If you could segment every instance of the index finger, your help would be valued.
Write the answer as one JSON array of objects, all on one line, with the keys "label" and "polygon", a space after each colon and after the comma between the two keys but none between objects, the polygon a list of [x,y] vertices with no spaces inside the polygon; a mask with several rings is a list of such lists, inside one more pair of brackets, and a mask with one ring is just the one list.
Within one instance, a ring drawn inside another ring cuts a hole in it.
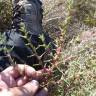
[{"label": "index finger", "polygon": [[48,69],[44,69],[36,71],[34,68],[28,65],[20,64],[15,65],[17,66],[11,66],[4,70],[3,73],[5,74],[9,74],[10,75],[15,79],[16,79],[21,76],[27,76],[29,78],[37,80],[42,80],[40,79],[45,76],[43,75],[47,73],[49,76],[51,71]]},{"label": "index finger", "polygon": [[[51,74],[51,70],[46,68],[36,71],[34,68],[28,65],[22,65],[20,64],[16,66],[15,69],[16,70],[18,70],[19,74],[19,75],[23,76],[27,76],[29,78],[37,80],[40,80],[47,75],[47,76]],[[13,75],[14,75],[14,74],[13,73]]]},{"label": "index finger", "polygon": [[0,73],[8,74],[12,76],[14,78],[19,78],[17,77],[22,76],[26,75],[30,77],[31,76],[33,76],[31,75],[36,73],[34,72],[36,72],[34,68],[24,64],[18,64],[14,66],[11,66],[6,69],[2,72]]}]

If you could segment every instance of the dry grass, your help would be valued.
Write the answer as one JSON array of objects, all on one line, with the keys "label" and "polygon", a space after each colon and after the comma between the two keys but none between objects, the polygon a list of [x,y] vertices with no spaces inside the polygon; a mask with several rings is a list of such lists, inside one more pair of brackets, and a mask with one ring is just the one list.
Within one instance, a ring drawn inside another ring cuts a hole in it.
[{"label": "dry grass", "polygon": [[[44,27],[49,34],[56,40],[58,46],[62,45],[61,57],[59,58],[58,63],[57,69],[55,69],[55,75],[54,77],[59,75],[59,80],[55,81],[56,80],[54,78],[55,84],[53,84],[57,86],[54,86],[50,96],[96,96],[96,52],[96,8],[96,1],[94,0],[53,0],[47,1],[49,0],[44,0],[45,7],[44,26]],[[62,38],[63,40],[59,39]],[[59,6],[57,5],[60,4]],[[59,36],[58,34],[59,32]],[[61,41],[61,45],[60,43]]]}]

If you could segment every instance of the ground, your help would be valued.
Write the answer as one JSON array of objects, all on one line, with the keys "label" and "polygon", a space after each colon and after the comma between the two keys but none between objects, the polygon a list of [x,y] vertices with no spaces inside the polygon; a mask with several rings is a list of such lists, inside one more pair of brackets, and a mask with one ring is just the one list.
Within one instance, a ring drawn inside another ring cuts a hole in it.
[{"label": "ground", "polygon": [[[58,84],[58,86],[54,86],[50,96],[96,96],[96,72],[96,6],[96,1],[94,0],[76,0],[78,1],[72,0],[43,0],[44,4],[44,22],[43,20],[44,30],[47,32],[55,39],[57,43],[59,40],[58,47],[62,46],[61,47],[61,56],[58,61],[57,71],[55,75],[56,76],[61,75],[61,78],[59,78],[58,82],[54,82]],[[61,45],[60,43],[61,41]],[[58,83],[59,81],[59,85]]]}]

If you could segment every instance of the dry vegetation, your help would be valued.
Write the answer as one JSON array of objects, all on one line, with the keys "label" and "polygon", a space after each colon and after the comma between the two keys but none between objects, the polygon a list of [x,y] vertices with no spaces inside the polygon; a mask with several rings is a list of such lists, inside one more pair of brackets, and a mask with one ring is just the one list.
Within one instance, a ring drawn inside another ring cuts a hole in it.
[{"label": "dry vegetation", "polygon": [[[56,42],[59,41],[59,44],[57,43],[60,47],[60,41],[61,43],[62,50],[61,52],[61,56],[58,61],[57,71],[55,75],[56,76],[61,75],[61,79],[57,82],[58,85],[53,88],[54,91],[50,92],[54,94],[49,95],[52,96],[96,96],[96,1],[94,0],[44,0],[45,15],[44,18],[44,28],[51,36],[55,38]],[[58,34],[59,32],[59,36]],[[62,39],[63,37],[63,41]]]}]

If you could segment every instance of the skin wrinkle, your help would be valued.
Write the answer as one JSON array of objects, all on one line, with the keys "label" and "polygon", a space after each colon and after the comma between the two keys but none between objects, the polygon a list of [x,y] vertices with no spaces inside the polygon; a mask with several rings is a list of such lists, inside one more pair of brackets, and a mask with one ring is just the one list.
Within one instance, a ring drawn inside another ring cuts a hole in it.
[{"label": "skin wrinkle", "polygon": [[[18,88],[13,88],[18,91],[16,92],[19,92],[20,94],[20,96],[28,96],[28,95],[30,92],[26,89],[23,87],[21,87],[17,89]],[[14,92],[13,93],[14,95],[13,96],[19,96],[18,95],[18,93],[17,94],[15,93],[15,95],[14,93]],[[13,90],[11,89],[12,92]]]}]

